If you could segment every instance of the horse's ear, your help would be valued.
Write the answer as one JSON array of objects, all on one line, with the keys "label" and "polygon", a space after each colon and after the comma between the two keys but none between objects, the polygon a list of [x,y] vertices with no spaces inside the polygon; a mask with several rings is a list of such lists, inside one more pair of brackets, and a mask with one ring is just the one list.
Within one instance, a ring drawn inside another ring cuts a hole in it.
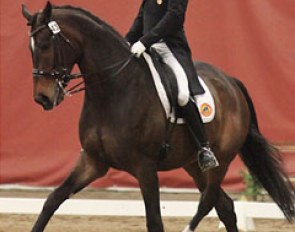
[{"label": "horse's ear", "polygon": [[23,15],[26,19],[28,23],[29,26],[30,24],[31,23],[33,18],[32,14],[28,11],[27,7],[23,4],[22,5],[22,13]]},{"label": "horse's ear", "polygon": [[49,21],[51,16],[52,10],[52,3],[51,5],[50,1],[48,1],[46,6],[42,12],[42,18],[44,22],[45,22]]}]

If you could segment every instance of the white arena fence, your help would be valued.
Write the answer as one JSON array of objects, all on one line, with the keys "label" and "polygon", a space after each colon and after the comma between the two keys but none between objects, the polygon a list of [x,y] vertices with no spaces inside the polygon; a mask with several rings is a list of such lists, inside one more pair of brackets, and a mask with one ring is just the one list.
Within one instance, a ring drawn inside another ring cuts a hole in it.
[{"label": "white arena fence", "polygon": [[[56,211],[56,215],[74,215],[97,216],[145,216],[144,204],[142,200],[109,200],[111,199],[104,200],[102,199],[98,200],[88,199],[69,199],[61,205],[59,209]],[[267,219],[284,219],[284,216],[275,203],[248,202],[244,201],[235,201],[235,209],[237,216],[239,229],[246,231],[255,231],[254,218]],[[0,199],[0,213],[7,214],[39,214],[46,199],[26,198],[11,198],[5,197]],[[192,217],[195,213],[199,203],[195,201],[177,201],[167,200],[165,201],[161,201],[161,208],[162,216],[167,217]],[[208,216],[211,217],[217,217],[215,210],[212,210]],[[179,193],[180,190],[176,191]]]}]

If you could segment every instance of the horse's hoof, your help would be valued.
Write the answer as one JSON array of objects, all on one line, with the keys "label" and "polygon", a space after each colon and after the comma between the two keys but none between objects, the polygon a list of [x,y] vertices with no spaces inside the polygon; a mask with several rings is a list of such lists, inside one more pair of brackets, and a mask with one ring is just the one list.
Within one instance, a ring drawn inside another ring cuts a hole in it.
[{"label": "horse's hoof", "polygon": [[190,228],[190,226],[188,224],[182,232],[193,232]]}]

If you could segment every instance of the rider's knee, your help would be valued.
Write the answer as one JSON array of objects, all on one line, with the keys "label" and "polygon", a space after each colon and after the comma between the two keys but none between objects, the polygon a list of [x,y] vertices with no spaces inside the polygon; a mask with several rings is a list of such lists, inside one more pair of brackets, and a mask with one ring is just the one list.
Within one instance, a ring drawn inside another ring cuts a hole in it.
[{"label": "rider's knee", "polygon": [[189,100],[189,94],[188,94],[184,92],[179,92],[178,97],[178,103],[181,107],[182,106],[188,105],[187,104]]}]

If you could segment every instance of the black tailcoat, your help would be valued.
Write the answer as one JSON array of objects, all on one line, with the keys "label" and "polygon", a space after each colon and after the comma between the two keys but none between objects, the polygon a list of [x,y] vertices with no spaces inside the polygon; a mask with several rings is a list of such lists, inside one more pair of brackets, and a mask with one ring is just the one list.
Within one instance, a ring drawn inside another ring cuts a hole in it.
[{"label": "black tailcoat", "polygon": [[186,72],[188,78],[190,89],[192,95],[202,94],[204,91],[198,80],[196,71],[192,62],[191,51],[188,44],[183,27],[185,19],[185,15],[187,8],[188,0],[162,0],[160,4],[157,0],[143,0],[137,16],[135,19],[133,24],[126,36],[126,40],[132,44],[139,40],[144,44],[147,49],[149,49],[151,45],[162,40],[166,43]]}]

